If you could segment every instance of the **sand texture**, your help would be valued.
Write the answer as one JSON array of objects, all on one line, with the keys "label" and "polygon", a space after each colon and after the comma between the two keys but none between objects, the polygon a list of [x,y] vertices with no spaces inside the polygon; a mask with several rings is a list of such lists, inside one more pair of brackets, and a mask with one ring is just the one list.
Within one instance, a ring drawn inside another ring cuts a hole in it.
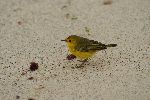
[{"label": "sand texture", "polygon": [[[0,100],[150,100],[150,0],[0,0]],[[72,61],[66,59],[67,55],[70,54],[65,42],[61,42],[60,40],[64,39],[70,35],[77,35],[96,40],[106,44],[115,43],[119,46],[112,48],[110,48],[104,51],[97,52],[97,54],[86,63],[83,68],[75,68],[82,62],[77,61],[78,59]],[[37,67],[34,69],[29,67]]]}]

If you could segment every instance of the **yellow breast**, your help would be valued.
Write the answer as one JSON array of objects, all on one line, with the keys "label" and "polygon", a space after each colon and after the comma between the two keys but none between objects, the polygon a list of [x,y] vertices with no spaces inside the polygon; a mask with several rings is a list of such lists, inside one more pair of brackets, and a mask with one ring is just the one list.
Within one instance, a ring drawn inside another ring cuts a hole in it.
[{"label": "yellow breast", "polygon": [[81,59],[86,59],[92,57],[96,52],[91,51],[87,52],[83,52],[75,50],[74,47],[70,46],[67,47],[69,47],[69,51],[78,58]]}]

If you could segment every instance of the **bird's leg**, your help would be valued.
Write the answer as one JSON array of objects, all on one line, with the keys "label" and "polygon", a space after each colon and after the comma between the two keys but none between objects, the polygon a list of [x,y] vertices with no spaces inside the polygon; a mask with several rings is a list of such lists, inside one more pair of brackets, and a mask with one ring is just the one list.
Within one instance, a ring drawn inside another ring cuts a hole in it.
[{"label": "bird's leg", "polygon": [[88,61],[88,59],[84,59],[85,60],[79,62],[82,62],[80,66],[77,66],[77,68],[85,67],[82,65],[86,64],[84,63]]}]

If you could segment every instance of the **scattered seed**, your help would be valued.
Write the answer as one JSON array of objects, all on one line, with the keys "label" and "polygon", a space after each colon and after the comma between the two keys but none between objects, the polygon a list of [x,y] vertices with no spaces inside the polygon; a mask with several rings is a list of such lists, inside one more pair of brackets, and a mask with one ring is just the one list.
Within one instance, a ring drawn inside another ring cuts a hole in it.
[{"label": "scattered seed", "polygon": [[16,99],[20,99],[20,95],[19,97],[17,94]]},{"label": "scattered seed", "polygon": [[34,78],[33,77],[29,77],[28,80],[33,80]]},{"label": "scattered seed", "polygon": [[20,25],[23,23],[20,21],[17,22],[19,26]]},{"label": "scattered seed", "polygon": [[32,62],[30,64],[30,70],[33,71],[37,70],[39,66],[38,67],[38,63]]}]

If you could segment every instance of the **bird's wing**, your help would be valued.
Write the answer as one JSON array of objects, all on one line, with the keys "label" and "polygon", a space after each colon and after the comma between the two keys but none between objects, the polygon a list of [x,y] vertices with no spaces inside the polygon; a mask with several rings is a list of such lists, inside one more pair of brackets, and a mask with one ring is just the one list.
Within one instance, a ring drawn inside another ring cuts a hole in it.
[{"label": "bird's wing", "polygon": [[101,43],[97,41],[91,40],[85,39],[87,38],[82,38],[82,40],[80,40],[80,41],[76,47],[76,50],[79,51],[83,52],[96,51],[102,50],[107,48],[106,45]]},{"label": "bird's wing", "polygon": [[77,47],[76,50],[82,52],[88,52],[89,51],[85,45],[81,45]]},{"label": "bird's wing", "polygon": [[107,49],[107,46],[104,44],[103,44],[100,42],[92,40],[90,40],[90,44],[86,47],[88,47],[88,50],[100,50]]},{"label": "bird's wing", "polygon": [[78,46],[77,44],[75,48],[77,51],[84,52],[88,52],[89,51],[88,48],[88,44],[90,44],[89,40],[85,38],[81,37],[79,41],[77,42]]}]

